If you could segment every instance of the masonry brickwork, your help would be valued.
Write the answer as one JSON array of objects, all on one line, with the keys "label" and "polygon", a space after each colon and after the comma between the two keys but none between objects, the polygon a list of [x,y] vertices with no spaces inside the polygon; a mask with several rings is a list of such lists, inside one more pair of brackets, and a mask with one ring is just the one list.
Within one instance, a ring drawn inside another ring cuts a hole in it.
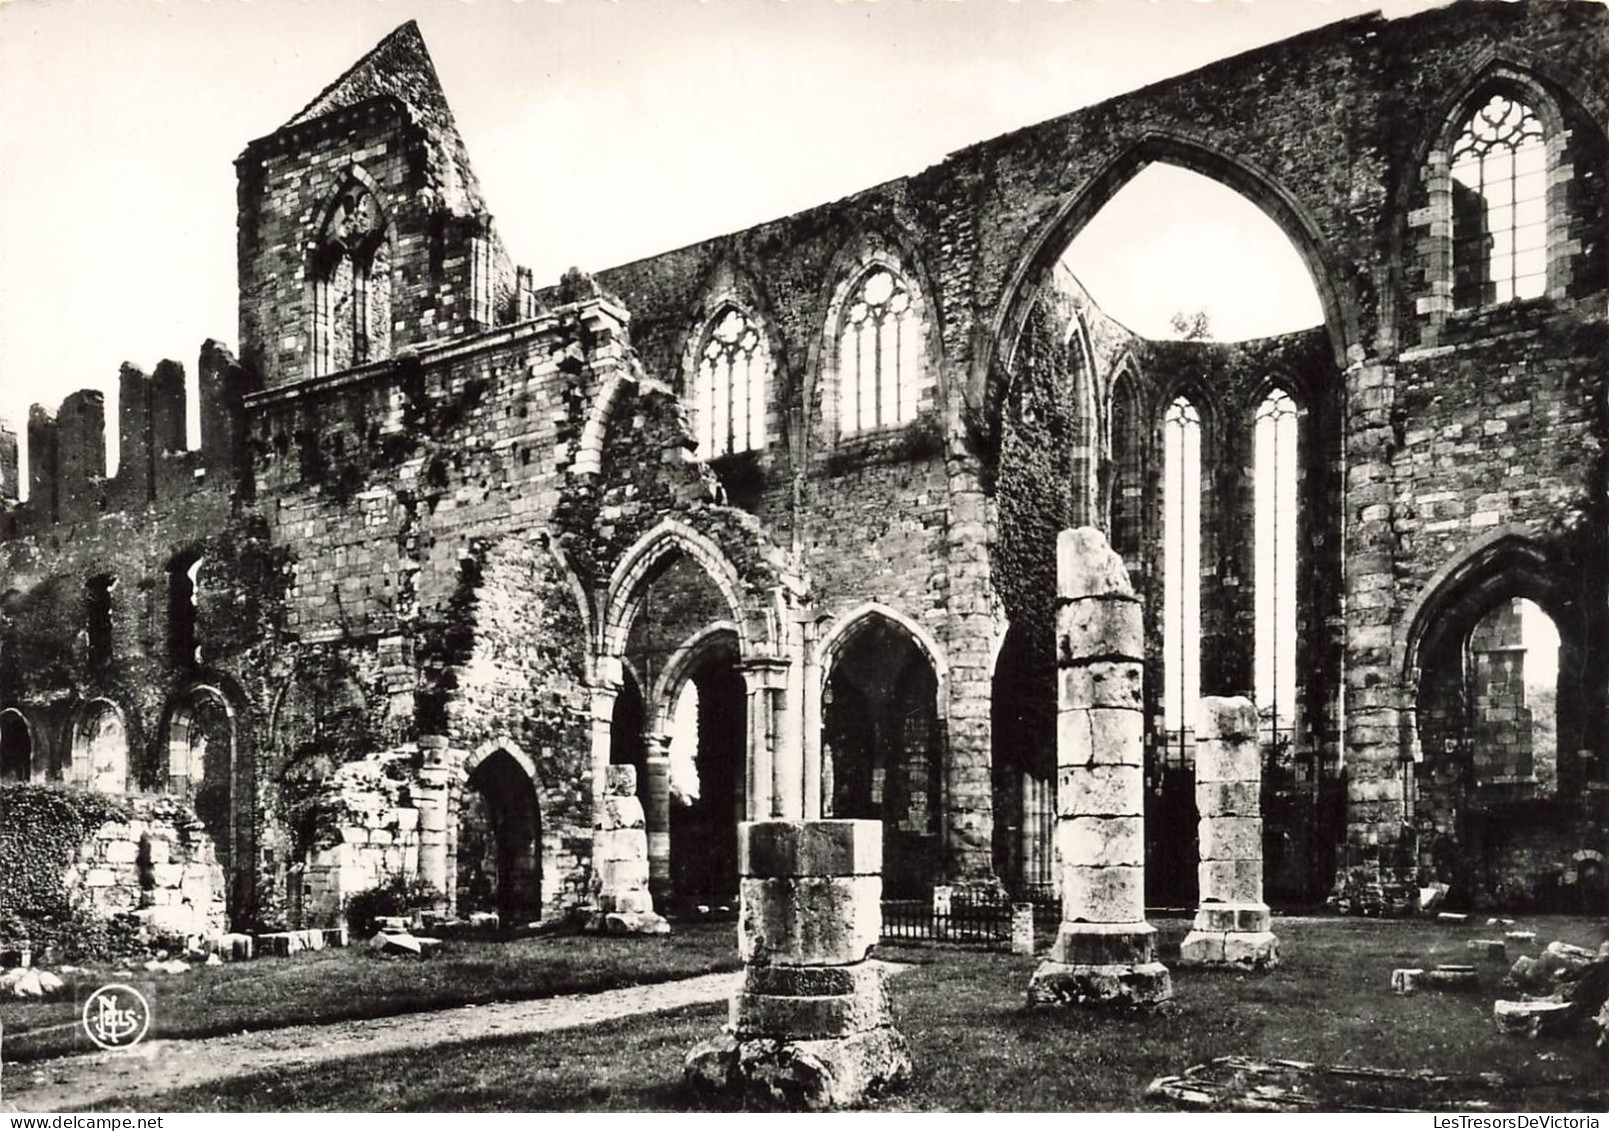
[{"label": "masonry brickwork", "polygon": [[[1145,604],[1148,873],[1193,877],[1194,855],[1159,868],[1159,812],[1188,840],[1194,806],[1161,752],[1161,413],[1185,394],[1203,418],[1202,694],[1254,693],[1253,414],[1272,387],[1300,407],[1295,733],[1264,767],[1267,896],[1312,901],[1334,887],[1350,909],[1387,910],[1418,880],[1457,879],[1467,900],[1581,898],[1579,854],[1608,848],[1609,758],[1604,730],[1606,334],[1609,18],[1599,5],[1529,1],[1344,21],[958,151],[927,170],[774,222],[539,290],[506,254],[416,27],[406,24],[238,162],[240,360],[210,342],[200,356],[201,449],[185,450],[182,369],[122,372],[117,474],[106,477],[103,403],[91,393],[30,414],[27,472],[0,438],[0,762],[13,776],[72,781],[90,744],[127,740],[127,791],[165,791],[206,710],[228,751],[229,914],[235,922],[300,926],[338,915],[351,877],[389,867],[422,874],[454,900],[457,821],[468,791],[518,786],[522,818],[507,859],[541,861],[519,890],[532,917],[587,904],[593,830],[610,759],[636,762],[657,892],[686,793],[670,756],[676,703],[713,662],[734,675],[721,716],[738,722],[733,820],[823,816],[824,725],[835,676],[874,622],[931,668],[932,718],[901,741],[924,743],[937,780],[933,872],[955,883],[1028,887],[1022,847],[1035,781],[1052,774],[1054,537],[1063,526],[1090,524],[1107,532]],[[1262,343],[1144,342],[1105,316],[1059,262],[1074,235],[1135,173],[1160,160],[1214,177],[1263,208],[1310,267],[1325,325]],[[1528,597],[1560,630],[1558,787],[1551,797],[1497,797],[1449,787],[1466,744],[1420,741],[1472,631],[1493,606]],[[1448,145],[1469,109],[1495,92],[1526,102],[1547,132],[1547,280],[1542,297],[1461,310],[1450,279]],[[766,344],[758,449],[710,458],[696,449],[692,390],[713,319],[740,309]],[[913,389],[910,418],[857,431],[841,409],[856,363],[844,336],[880,271],[903,286],[900,379]],[[392,864],[345,830],[355,764],[391,780],[376,828],[416,808],[418,835]],[[874,772],[857,816],[890,805]]]}]

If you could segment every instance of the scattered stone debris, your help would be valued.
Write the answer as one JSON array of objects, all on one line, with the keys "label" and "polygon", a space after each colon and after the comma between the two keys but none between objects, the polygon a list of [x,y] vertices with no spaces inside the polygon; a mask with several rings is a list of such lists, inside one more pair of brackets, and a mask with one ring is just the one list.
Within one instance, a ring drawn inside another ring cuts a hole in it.
[{"label": "scattered stone debris", "polygon": [[64,984],[61,978],[51,971],[30,967],[19,967],[0,973],[0,997],[36,998],[48,996],[61,990]]},{"label": "scattered stone debris", "polygon": [[1474,967],[1469,965],[1455,964],[1441,964],[1426,972],[1423,980],[1427,986],[1439,989],[1470,989],[1478,986],[1478,978]]},{"label": "scattered stone debris", "polygon": [[1417,992],[1423,979],[1425,972],[1422,968],[1398,968],[1392,972],[1391,983],[1393,991],[1399,995],[1408,996]]},{"label": "scattered stone debris", "polygon": [[1436,882],[1419,889],[1419,900],[1422,913],[1429,914],[1436,911],[1443,901],[1449,889],[1449,885],[1441,882]]},{"label": "scattered stone debris", "polygon": [[1437,915],[1437,921],[1448,923],[1463,923],[1467,921],[1468,915],[1464,913],[1442,912]]},{"label": "scattered stone debris", "polygon": [[1466,949],[1489,960],[1500,961],[1507,961],[1507,952],[1505,940],[1480,939],[1471,939],[1466,942]]},{"label": "scattered stone debris", "polygon": [[1441,1075],[1429,1072],[1323,1065],[1291,1060],[1260,1061],[1240,1056],[1225,1056],[1190,1068],[1181,1074],[1156,1078],[1145,1090],[1149,1100],[1183,1109],[1276,1112],[1315,1111],[1421,1111],[1486,1110],[1501,1102],[1512,1085],[1494,1072],[1470,1076]]},{"label": "scattered stone debris", "polygon": [[1571,1034],[1590,1024],[1600,1047],[1609,1041],[1606,1035],[1609,1017],[1609,947],[1603,947],[1597,952],[1555,940],[1538,957],[1520,956],[1511,968],[1504,984],[1520,992],[1519,1001],[1499,1000],[1494,1003],[1494,1021],[1501,1032],[1534,1037]]}]

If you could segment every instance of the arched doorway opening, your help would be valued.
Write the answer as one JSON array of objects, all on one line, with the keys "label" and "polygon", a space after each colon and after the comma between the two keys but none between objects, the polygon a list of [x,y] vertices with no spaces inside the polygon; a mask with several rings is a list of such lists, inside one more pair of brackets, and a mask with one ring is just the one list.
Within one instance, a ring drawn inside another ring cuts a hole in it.
[{"label": "arched doorway opening", "polygon": [[28,782],[33,774],[33,741],[32,732],[24,716],[14,708],[0,712],[0,782]]},{"label": "arched doorway opening", "polygon": [[165,743],[168,792],[190,801],[214,847],[215,856],[229,882],[225,905],[231,923],[239,923],[249,902],[250,869],[236,867],[238,861],[249,859],[250,847],[239,843],[245,830],[238,829],[235,817],[235,776],[238,770],[237,739],[234,716],[223,694],[212,687],[198,687],[189,692],[170,708]]},{"label": "arched doorway opening", "polygon": [[669,750],[669,816],[671,888],[677,902],[706,907],[735,906],[738,891],[737,828],[746,813],[746,684],[739,669],[735,640],[718,637],[690,663],[675,699]]},{"label": "arched doorway opening", "polygon": [[902,626],[875,612],[860,619],[836,648],[823,696],[823,815],[845,818],[880,819],[884,824],[884,892],[891,898],[920,898],[943,878],[942,811],[942,738],[937,707],[937,677],[931,659]]},{"label": "arched doorway opening", "polygon": [[1058,708],[1053,651],[1050,638],[1031,637],[1015,626],[1008,631],[997,661],[992,686],[992,759],[994,810],[994,854],[996,873],[1015,897],[1045,901],[1055,896],[1054,833],[1056,814],[1056,721]]},{"label": "arched doorway opening", "polygon": [[527,768],[507,750],[498,749],[488,755],[470,770],[460,798],[457,834],[457,906],[460,917],[475,912],[495,911],[505,928],[539,919],[542,907],[542,865],[540,803]]}]

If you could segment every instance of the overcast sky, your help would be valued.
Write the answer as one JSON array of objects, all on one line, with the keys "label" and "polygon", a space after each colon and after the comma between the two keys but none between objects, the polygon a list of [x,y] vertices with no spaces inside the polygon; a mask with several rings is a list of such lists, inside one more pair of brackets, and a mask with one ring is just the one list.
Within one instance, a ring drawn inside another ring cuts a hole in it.
[{"label": "overcast sky", "polygon": [[[594,270],[746,227],[927,167],[955,149],[1324,23],[1381,8],[1358,0],[881,0],[871,3],[824,0],[564,0],[344,0],[0,0],[0,419],[21,432],[30,402],[54,406],[78,387],[105,389],[112,425],[118,365],[177,358],[190,374],[204,337],[236,345],[234,159],[249,140],[272,132],[397,24],[417,18],[509,251],[545,285],[572,263]],[[1295,253],[1256,208],[1208,182],[1227,206],[1189,191],[1193,175],[1152,167],[1111,203],[1075,246],[1072,264],[1109,312],[1139,331],[1160,334],[1171,312],[1208,307],[1220,337],[1247,337],[1318,323],[1318,305]],[[1429,0],[1386,0],[1388,16],[1422,10]]]}]

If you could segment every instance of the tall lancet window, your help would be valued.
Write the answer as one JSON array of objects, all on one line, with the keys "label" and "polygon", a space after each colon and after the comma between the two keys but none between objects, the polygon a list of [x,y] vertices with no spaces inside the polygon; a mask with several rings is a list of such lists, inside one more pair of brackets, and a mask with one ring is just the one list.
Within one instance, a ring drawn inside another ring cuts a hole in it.
[{"label": "tall lancet window", "polygon": [[1502,94],[1493,94],[1465,124],[1453,147],[1451,158],[1454,303],[1458,309],[1492,305],[1544,295],[1547,285],[1548,190],[1547,153],[1542,122],[1528,106]]},{"label": "tall lancet window", "polygon": [[1255,483],[1254,571],[1255,599],[1255,687],[1265,746],[1278,746],[1290,741],[1296,699],[1297,579],[1300,468],[1298,461],[1299,414],[1294,400],[1282,390],[1271,390],[1256,410],[1254,439]]},{"label": "tall lancet window", "polygon": [[920,388],[919,329],[911,292],[904,281],[888,269],[878,266],[866,273],[847,304],[839,336],[838,351],[840,432],[847,434],[909,422],[917,416]]},{"label": "tall lancet window", "polygon": [[746,313],[731,305],[716,315],[709,325],[701,352],[694,394],[694,406],[700,454],[708,458],[760,449],[765,444],[766,391],[770,367],[763,337]]},{"label": "tall lancet window", "polygon": [[1183,749],[1187,733],[1193,733],[1200,692],[1201,642],[1200,596],[1201,544],[1201,428],[1199,412],[1182,396],[1170,405],[1164,417],[1163,440],[1164,472],[1163,488],[1163,720],[1171,742]]},{"label": "tall lancet window", "polygon": [[390,257],[383,215],[372,192],[357,183],[342,193],[331,209],[313,254],[314,302],[312,344],[314,376],[333,373],[390,355],[391,306],[390,301]]}]

